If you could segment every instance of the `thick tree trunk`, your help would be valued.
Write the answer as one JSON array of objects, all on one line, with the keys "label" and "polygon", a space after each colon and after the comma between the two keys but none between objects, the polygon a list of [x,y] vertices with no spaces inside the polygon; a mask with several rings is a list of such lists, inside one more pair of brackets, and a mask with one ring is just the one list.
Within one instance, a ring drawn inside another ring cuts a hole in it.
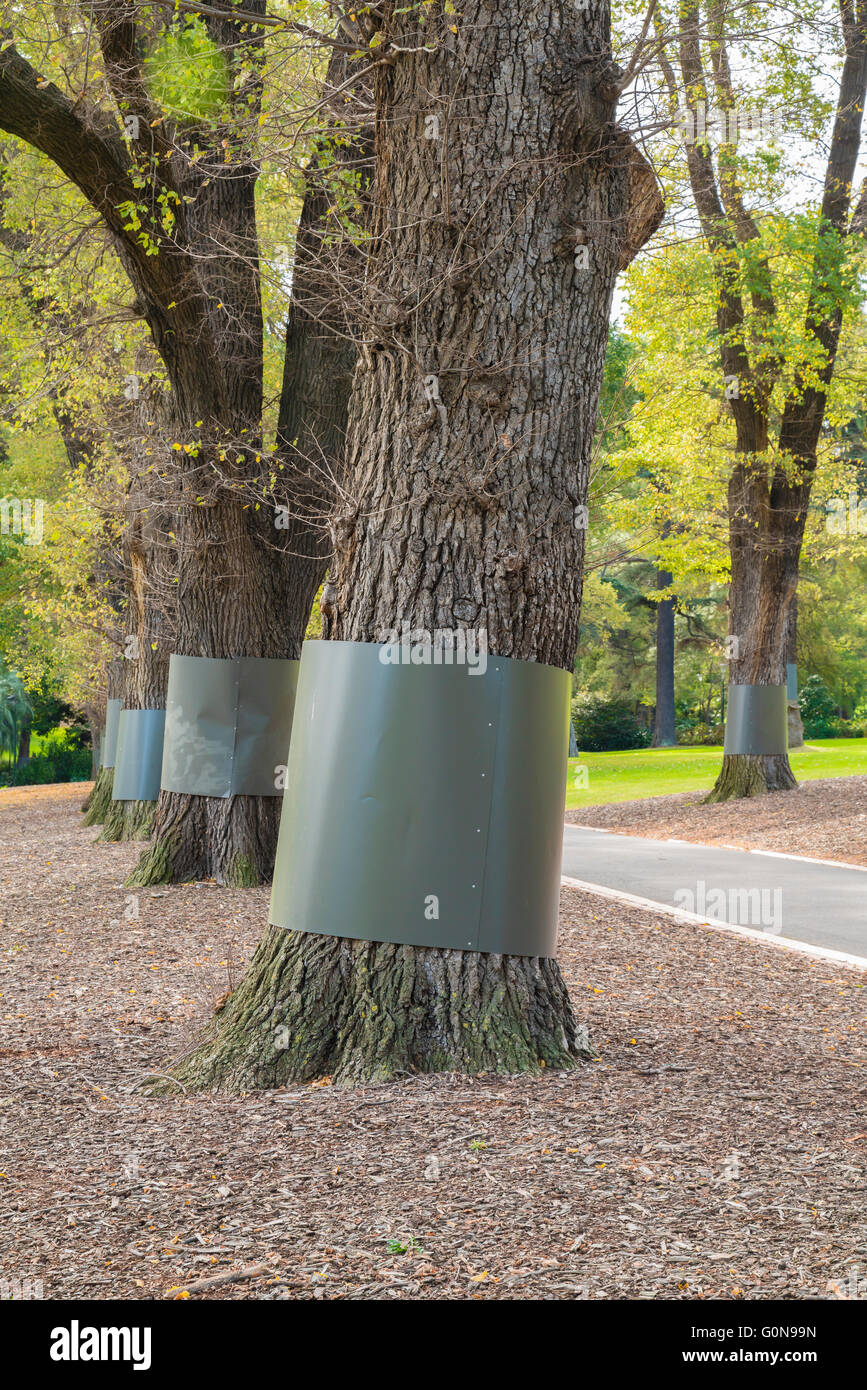
[{"label": "thick tree trunk", "polygon": [[[213,1035],[173,1068],[173,1074],[189,1091],[216,1087],[235,1091],[268,1088],[328,1075],[337,1082],[379,1081],[404,1073],[449,1070],[516,1073],[545,1067],[566,1068],[589,1049],[586,1032],[575,1024],[566,989],[556,961],[526,957],[486,956],[468,952],[431,950],[289,932],[269,927],[241,983],[217,1017]],[[161,1089],[176,1092],[178,1088],[167,1082]]]},{"label": "thick tree trunk", "polygon": [[[323,632],[327,638],[375,643],[401,627],[485,630],[491,652],[571,670],[578,633],[584,532],[575,520],[586,499],[590,453],[603,369],[609,309],[617,270],[630,259],[627,208],[633,175],[631,145],[612,125],[616,96],[608,46],[607,5],[582,14],[550,2],[527,9],[510,0],[468,0],[453,35],[449,16],[419,32],[405,13],[382,37],[402,50],[378,71],[374,245],[367,281],[366,329],[352,389],[346,497],[334,524],[335,558]],[[247,974],[217,1018],[213,1037],[175,1070],[184,1085],[243,1089],[330,1074],[339,1080],[385,1079],[407,1070],[511,1071],[573,1065],[588,1052],[555,960],[385,945],[269,929]]]},{"label": "thick tree trunk", "polygon": [[[674,665],[675,653],[675,604],[673,599],[665,599],[657,603],[656,624],[656,702],[652,747],[670,747],[676,744]],[[669,571],[657,570],[657,589],[664,590],[671,585],[673,576]]]},{"label": "thick tree trunk", "polygon": [[[273,506],[251,507],[248,498],[219,492],[201,507],[192,495],[202,490],[198,471],[181,510],[178,525],[179,571],[177,653],[189,656],[299,658],[313,600],[324,577],[330,547],[327,522],[344,469],[346,416],[356,348],[339,285],[360,255],[348,239],[335,238],[334,198],[328,196],[328,178],[314,158],[307,176],[308,187],[297,237],[277,437],[278,481]],[[230,885],[247,886],[271,880],[282,798],[238,796],[222,799],[161,791],[157,808],[153,843],[127,881],[130,886],[213,877]],[[245,455],[256,449],[261,405],[261,321],[249,306],[254,297],[258,312],[258,278],[232,286],[232,266],[222,254],[228,212],[220,222],[214,261],[223,278],[214,282],[214,296],[243,306],[238,317],[246,332],[223,344],[233,361],[234,443],[242,420],[253,422],[241,447]],[[251,180],[249,200],[231,208],[238,248],[248,257],[255,244]],[[350,162],[362,189],[369,155],[362,141],[345,140],[340,159]],[[325,98],[342,86],[352,68],[338,51],[329,66]],[[216,471],[229,472],[216,447]],[[345,120],[350,115],[344,92],[340,111]]]},{"label": "thick tree trunk", "polygon": [[[769,485],[763,467],[741,463],[735,468],[729,487],[731,571],[729,632],[731,645],[730,682],[734,685],[785,685],[790,605],[796,591],[803,521],[791,516],[791,506]],[[767,756],[725,753],[720,773],[707,801],[713,803],[775,791],[791,790],[797,785],[786,754]]]},{"label": "thick tree trunk", "polygon": [[[178,521],[179,565],[177,651],[181,655],[224,658],[247,656],[298,659],[312,600],[321,577],[307,560],[296,560],[279,550],[271,510],[248,508],[222,494],[209,506],[188,506]],[[162,791],[158,799],[152,843],[127,881],[130,886],[210,878],[240,887],[270,880],[273,867],[280,811],[280,797],[231,796],[226,799]]]}]

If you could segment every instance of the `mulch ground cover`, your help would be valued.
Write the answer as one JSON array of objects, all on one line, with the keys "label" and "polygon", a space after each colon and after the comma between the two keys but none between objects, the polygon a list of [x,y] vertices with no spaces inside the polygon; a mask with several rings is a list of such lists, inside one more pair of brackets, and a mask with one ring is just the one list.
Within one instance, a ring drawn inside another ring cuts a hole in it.
[{"label": "mulch ground cover", "polygon": [[561,957],[578,1015],[589,1025],[597,1059],[572,1072],[519,1077],[412,1076],[390,1084],[348,1090],[323,1083],[256,1095],[146,1098],[141,1083],[192,1040],[244,966],[266,921],[268,890],[228,890],[210,882],[130,893],[121,885],[141,846],[97,844],[80,823],[81,785],[0,792],[0,1146],[0,1281],[41,1280],[45,1298],[386,1299],[836,1298],[867,1289],[865,1064],[865,974],[571,891],[562,893]]},{"label": "mulch ground cover", "polygon": [[701,805],[705,793],[689,792],[567,811],[566,821],[608,829],[616,832],[653,838],[676,838],[699,843],[759,849],[867,865],[867,775],[803,782],[794,791],[773,793],[715,805]]}]

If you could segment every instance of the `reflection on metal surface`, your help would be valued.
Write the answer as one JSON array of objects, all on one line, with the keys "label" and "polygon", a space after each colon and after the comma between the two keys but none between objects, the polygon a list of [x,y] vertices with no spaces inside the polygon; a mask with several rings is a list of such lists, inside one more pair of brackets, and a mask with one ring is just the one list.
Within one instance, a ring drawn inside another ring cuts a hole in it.
[{"label": "reflection on metal surface", "polygon": [[786,753],[788,746],[787,717],[787,686],[782,685],[730,685],[728,689],[728,707],[726,723],[724,750],[726,754],[773,756]]},{"label": "reflection on metal surface", "polygon": [[236,795],[274,796],[283,794],[277,784],[278,768],[287,761],[299,662],[287,660],[249,657],[232,659],[199,658],[173,655],[170,660],[161,788],[174,792],[217,797]]},{"label": "reflection on metal surface", "polygon": [[112,799],[155,801],[159,793],[166,710],[144,710],[121,710],[119,723]]},{"label": "reflection on metal surface", "polygon": [[119,721],[122,705],[122,699],[108,699],[106,709],[106,721],[102,744],[102,759],[101,766],[107,768],[113,768],[115,764]]},{"label": "reflection on metal surface", "polygon": [[798,688],[797,663],[787,663],[787,699],[795,702],[798,698]]},{"label": "reflection on metal surface", "polygon": [[558,668],[489,655],[485,674],[458,665],[384,665],[378,644],[316,641],[304,644],[269,920],[285,928],[376,941],[526,955],[555,955],[571,676]]}]

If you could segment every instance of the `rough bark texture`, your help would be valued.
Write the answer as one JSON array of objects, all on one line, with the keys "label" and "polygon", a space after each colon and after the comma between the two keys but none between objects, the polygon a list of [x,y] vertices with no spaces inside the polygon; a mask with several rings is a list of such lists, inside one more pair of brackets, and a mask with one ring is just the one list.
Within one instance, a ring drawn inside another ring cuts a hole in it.
[{"label": "rough bark texture", "polygon": [[[802,504],[791,496],[793,488],[784,475],[770,483],[763,465],[753,467],[746,460],[735,467],[729,486],[729,521],[731,569],[729,633],[736,641],[730,665],[731,684],[773,685],[786,684],[789,608],[796,591],[804,517],[791,516],[791,509]],[[714,803],[767,791],[790,790],[797,785],[786,754],[763,757],[725,753],[720,774],[707,801]],[[744,437],[739,427],[739,447],[747,454]],[[767,447],[767,439],[758,442],[758,453]]]},{"label": "rough bark texture", "polygon": [[[277,444],[281,468],[276,499],[289,521],[277,529],[275,510],[252,507],[232,494],[219,494],[206,506],[186,504],[178,521],[179,570],[177,652],[183,655],[219,657],[245,656],[298,659],[314,596],[325,575],[329,543],[326,521],[344,468],[346,414],[355,352],[344,306],[335,297],[336,278],[359,255],[347,240],[333,246],[333,208],[312,161],[293,267],[293,302],[288,323]],[[226,800],[161,791],[157,807],[153,842],[128,880],[130,886],[213,877],[230,885],[247,886],[271,880],[282,804],[279,797],[232,796]],[[243,454],[256,447],[261,407],[261,316],[257,273],[239,278],[231,263],[214,255],[214,298],[239,308],[229,321],[246,325],[246,333],[228,340],[226,324],[221,325],[226,353],[231,353],[231,425],[236,442],[239,430],[249,430]],[[255,170],[245,171],[250,191],[238,200],[235,172],[228,181],[227,206],[216,223],[221,242],[230,214],[236,221],[236,241],[249,261],[256,243],[252,192]],[[344,55],[337,53],[329,68],[326,93],[341,85],[351,70]],[[363,180],[365,150],[349,141],[344,156]],[[199,489],[198,470],[190,479],[191,494]]]},{"label": "rough bark texture", "polygon": [[[255,205],[264,31],[248,20],[265,12],[265,0],[249,0],[243,18],[233,19],[231,8],[206,7],[204,22],[225,60],[230,78],[225,109],[211,122],[179,121],[152,102],[142,66],[142,57],[174,15],[121,0],[94,0],[88,11],[88,50],[98,52],[110,101],[96,108],[89,92],[66,93],[42,76],[10,41],[0,53],[0,127],[30,144],[55,163],[101,214],[167,373],[171,396],[172,497],[177,543],[178,654],[196,656],[297,658],[311,605],[326,566],[274,525],[274,509],[257,505],[269,471],[262,457],[262,318]],[[146,855],[135,876],[142,883],[185,877],[238,878],[258,882],[270,874],[276,842],[277,802],[251,807],[245,797],[227,802],[164,793],[158,801],[153,851]],[[100,821],[105,812],[103,787],[99,787]],[[324,398],[331,384],[325,379],[318,386]],[[142,214],[133,226],[128,208]]]},{"label": "rough bark texture", "polygon": [[768,792],[791,790],[797,785],[786,755],[768,756],[726,754],[724,758],[721,770],[713,789],[705,800],[705,804],[713,804],[736,798],[760,795]]},{"label": "rough bark texture", "polygon": [[[640,215],[629,217],[636,153],[613,124],[618,70],[610,63],[607,5],[586,14],[549,0],[528,10],[510,0],[472,0],[461,7],[456,36],[446,14],[420,34],[412,16],[394,17],[378,51],[393,55],[378,71],[373,250],[367,275],[364,332],[351,398],[346,499],[334,525],[335,557],[323,611],[326,638],[377,642],[393,629],[467,628],[486,631],[492,652],[571,669],[578,633],[583,539],[576,511],[584,502],[616,271],[632,253],[630,235],[647,235],[660,217],[659,196],[650,217],[644,179]],[[175,1070],[185,1085],[242,1089],[329,1074],[340,1080],[381,1079],[405,1070],[513,1071],[575,1064],[586,1052],[556,961],[385,945],[269,930],[247,975],[217,1018],[214,1037]]]},{"label": "rough bark texture", "polygon": [[523,957],[502,957],[346,940],[268,928],[239,987],[215,1020],[213,1037],[176,1065],[172,1073],[189,1091],[213,1087],[236,1091],[273,1087],[330,1074],[334,1082],[383,1081],[402,1073],[449,1070],[507,1073],[572,1065],[580,1055],[590,1055],[586,1032],[575,1025],[562,977],[555,961]]}]

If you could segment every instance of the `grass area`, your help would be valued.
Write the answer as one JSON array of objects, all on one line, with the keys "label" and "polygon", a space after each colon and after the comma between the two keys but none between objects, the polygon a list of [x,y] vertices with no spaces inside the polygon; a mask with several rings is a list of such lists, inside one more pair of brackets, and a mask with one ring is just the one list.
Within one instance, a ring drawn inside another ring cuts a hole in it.
[{"label": "grass area", "polygon": [[[568,809],[711,788],[720,767],[722,747],[679,747],[669,749],[646,749],[606,753],[588,753],[579,758],[570,759],[566,803]],[[855,739],[809,740],[805,747],[790,753],[791,764],[798,781],[867,773],[867,738]]]}]

